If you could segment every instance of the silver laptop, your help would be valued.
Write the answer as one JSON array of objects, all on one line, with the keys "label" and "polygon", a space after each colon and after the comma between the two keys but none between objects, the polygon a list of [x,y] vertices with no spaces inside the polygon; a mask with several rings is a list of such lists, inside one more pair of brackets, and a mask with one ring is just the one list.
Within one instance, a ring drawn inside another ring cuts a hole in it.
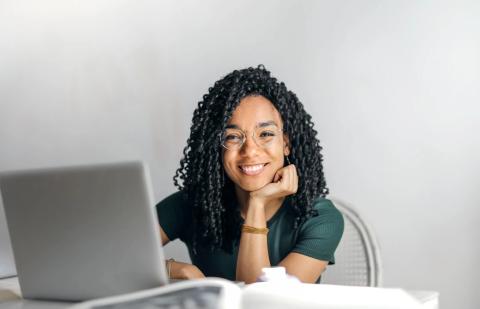
[{"label": "silver laptop", "polygon": [[24,298],[77,301],[114,295],[161,286],[168,282],[165,269],[158,225],[155,214],[153,197],[147,167],[141,162],[120,163],[34,170],[4,173],[0,173],[0,186],[21,290]]}]

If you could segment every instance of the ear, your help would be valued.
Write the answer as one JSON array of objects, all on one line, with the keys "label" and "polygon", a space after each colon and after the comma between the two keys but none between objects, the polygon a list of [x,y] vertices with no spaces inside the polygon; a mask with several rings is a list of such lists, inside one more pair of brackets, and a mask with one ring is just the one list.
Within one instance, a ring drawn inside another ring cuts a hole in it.
[{"label": "ear", "polygon": [[288,137],[287,134],[284,133],[283,136],[283,141],[284,155],[287,156],[290,154],[290,142]]}]

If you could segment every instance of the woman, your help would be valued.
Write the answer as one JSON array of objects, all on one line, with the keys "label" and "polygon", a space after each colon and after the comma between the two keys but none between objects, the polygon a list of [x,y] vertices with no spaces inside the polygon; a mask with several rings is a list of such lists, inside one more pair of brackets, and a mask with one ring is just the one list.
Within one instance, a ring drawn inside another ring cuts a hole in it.
[{"label": "woman", "polygon": [[343,217],[329,200],[324,198],[328,193],[323,173],[321,149],[311,119],[294,93],[287,90],[283,82],[279,82],[261,65],[256,68],[236,70],[215,83],[199,104],[193,115],[191,130],[180,166],[173,180],[179,190],[156,205],[163,245],[179,237],[187,246],[193,265],[169,260],[167,266],[171,278],[199,278],[205,276],[214,276],[251,283],[256,281],[263,267],[284,266],[289,274],[296,276],[303,282],[317,283],[327,264],[334,264],[334,253],[343,233]]}]

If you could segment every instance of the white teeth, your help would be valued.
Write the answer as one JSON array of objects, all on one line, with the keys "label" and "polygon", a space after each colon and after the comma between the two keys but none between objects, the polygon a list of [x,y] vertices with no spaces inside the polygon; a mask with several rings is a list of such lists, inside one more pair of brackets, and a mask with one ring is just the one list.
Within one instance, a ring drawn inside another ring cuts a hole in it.
[{"label": "white teeth", "polygon": [[262,169],[264,165],[262,164],[258,164],[260,165],[243,166],[241,166],[242,170],[246,171],[247,172],[254,172],[258,171]]}]

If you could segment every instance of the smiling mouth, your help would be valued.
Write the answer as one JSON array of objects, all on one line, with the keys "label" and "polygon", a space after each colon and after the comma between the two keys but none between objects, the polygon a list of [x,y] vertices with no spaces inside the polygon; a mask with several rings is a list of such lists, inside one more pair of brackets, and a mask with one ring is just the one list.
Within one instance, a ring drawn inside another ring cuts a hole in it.
[{"label": "smiling mouth", "polygon": [[263,164],[249,165],[240,165],[239,168],[242,172],[243,174],[251,176],[257,175],[263,172],[263,171],[268,163],[261,163]]}]

